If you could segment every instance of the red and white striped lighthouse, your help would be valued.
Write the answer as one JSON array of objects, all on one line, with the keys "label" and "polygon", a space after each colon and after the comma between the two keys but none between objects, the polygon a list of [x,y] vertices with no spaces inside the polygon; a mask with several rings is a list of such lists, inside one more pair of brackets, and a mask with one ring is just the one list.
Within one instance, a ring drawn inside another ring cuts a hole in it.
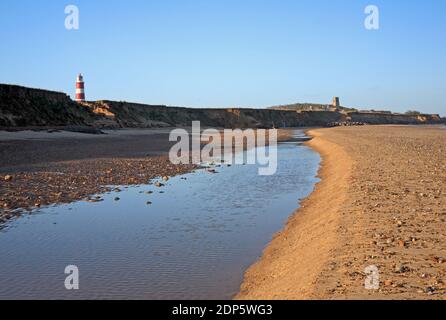
[{"label": "red and white striped lighthouse", "polygon": [[84,82],[82,74],[79,74],[77,78],[76,85],[76,96],[75,100],[78,102],[84,102],[85,100]]}]

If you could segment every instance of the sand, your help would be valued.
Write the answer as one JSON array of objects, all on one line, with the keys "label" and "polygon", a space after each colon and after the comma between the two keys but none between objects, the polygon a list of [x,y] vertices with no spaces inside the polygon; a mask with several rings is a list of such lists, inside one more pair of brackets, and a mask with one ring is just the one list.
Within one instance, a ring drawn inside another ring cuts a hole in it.
[{"label": "sand", "polygon": [[[446,299],[446,247],[444,243],[446,236],[446,159],[446,129],[437,127],[385,126],[366,126],[312,130],[308,133],[315,137],[309,145],[321,153],[323,160],[319,174],[321,181],[310,196],[302,202],[302,207],[289,220],[284,230],[276,235],[265,251],[260,260],[247,271],[237,299]],[[365,269],[370,266],[377,266],[379,273],[379,289],[365,289],[366,274]]]},{"label": "sand", "polygon": [[[107,186],[147,184],[151,179],[162,176],[172,176],[188,172],[196,167],[195,165],[172,165],[166,155],[173,143],[169,142],[167,129],[153,129],[151,130],[127,130],[107,131],[105,135],[97,135],[66,132],[36,132],[32,131],[0,132],[0,229],[3,222],[22,215],[24,211],[59,203],[68,203],[79,200],[88,200],[91,195],[103,193],[111,189]],[[8,175],[13,178],[9,181],[3,179]]]},{"label": "sand", "polygon": [[[162,128],[158,129],[138,129],[106,130],[104,135],[75,133],[71,132],[23,131],[10,132],[0,131],[0,229],[5,221],[21,216],[26,211],[45,206],[82,200],[91,201],[90,196],[110,191],[110,186],[125,186],[147,184],[152,179],[165,176],[173,176],[186,173],[197,168],[195,164],[174,165],[169,161],[168,152],[175,142],[169,142],[169,134],[173,128]],[[289,140],[291,131],[282,129],[278,134],[278,140]],[[233,145],[234,150],[242,150],[244,145]],[[8,176],[12,177],[7,182],[4,178]]]},{"label": "sand", "polygon": [[[323,161],[319,174],[321,181],[309,198],[302,201],[302,208],[291,217],[282,232],[278,233],[266,249],[262,258],[247,271],[240,293],[236,298],[245,299],[446,299],[446,250],[445,241],[446,198],[445,194],[446,174],[446,129],[437,127],[383,126],[366,126],[311,130],[314,139],[308,144],[322,154]],[[123,130],[99,136],[78,134],[21,132],[0,134],[0,176],[12,175],[12,181],[0,180],[0,223],[21,214],[11,210],[15,208],[31,208],[38,204],[43,206],[80,200],[93,194],[104,192],[105,185],[128,185],[145,183],[154,177],[179,174],[193,170],[195,166],[173,166],[168,160],[166,154],[172,144],[168,140],[168,131],[146,130]],[[364,289],[365,268],[373,265],[379,269],[380,288],[376,290]],[[286,132],[280,139],[286,140]]]}]

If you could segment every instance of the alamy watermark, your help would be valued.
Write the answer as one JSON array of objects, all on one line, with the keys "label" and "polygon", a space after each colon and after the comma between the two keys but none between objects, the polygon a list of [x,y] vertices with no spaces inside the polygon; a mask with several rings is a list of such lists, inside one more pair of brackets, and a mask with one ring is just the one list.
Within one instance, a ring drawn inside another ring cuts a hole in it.
[{"label": "alamy watermark", "polygon": [[79,30],[79,8],[75,5],[67,5],[64,11],[66,15],[65,20],[65,28],[68,30]]},{"label": "alamy watermark", "polygon": [[368,30],[379,30],[380,26],[380,13],[379,8],[375,5],[369,5],[365,8],[364,13],[367,15],[364,21],[364,27]]},{"label": "alamy watermark", "polygon": [[[222,130],[212,129],[208,129],[201,131],[200,121],[193,121],[191,133],[184,129],[175,129],[171,131],[169,138],[170,141],[178,142],[171,149],[169,153],[169,159],[174,164],[200,164],[207,162],[221,161],[227,164],[237,164],[258,165],[258,175],[274,175],[277,170],[277,129],[272,129],[268,130],[264,129],[248,129],[244,130],[238,129],[226,129]],[[242,149],[237,152],[237,148]]]},{"label": "alamy watermark", "polygon": [[365,268],[364,272],[366,275],[365,284],[364,282],[365,289],[370,290],[378,290],[380,285],[380,277],[378,267],[374,265],[372,265]]},{"label": "alamy watermark", "polygon": [[[380,11],[378,6],[374,5],[369,5],[365,7],[364,12],[366,15],[364,22],[364,27],[368,30],[380,30]],[[79,18],[79,8],[75,5],[71,4],[66,6],[64,11],[66,15],[65,20],[65,28],[68,30],[79,30],[80,21]]]},{"label": "alamy watermark", "polygon": [[65,279],[64,284],[66,289],[69,290],[79,290],[79,269],[77,266],[73,265],[68,265],[70,266],[66,266],[65,271],[64,271],[66,275],[68,275]]}]

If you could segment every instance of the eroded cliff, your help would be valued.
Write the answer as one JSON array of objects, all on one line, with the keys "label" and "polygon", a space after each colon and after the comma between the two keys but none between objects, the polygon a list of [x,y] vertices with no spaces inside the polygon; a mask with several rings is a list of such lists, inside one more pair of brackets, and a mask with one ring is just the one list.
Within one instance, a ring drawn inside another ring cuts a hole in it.
[{"label": "eroded cliff", "polygon": [[157,127],[190,126],[193,121],[200,121],[202,126],[229,128],[261,128],[284,127],[323,126],[335,122],[360,122],[370,124],[417,124],[440,123],[445,122],[437,115],[412,115],[371,113],[318,111],[299,112],[287,110],[230,108],[226,109],[202,109],[175,107],[169,107],[161,105],[150,105],[112,101],[103,101],[87,102],[80,104],[71,100],[69,96],[63,93],[4,84],[0,84],[0,127],[47,127],[77,125],[101,128],[146,128]]}]

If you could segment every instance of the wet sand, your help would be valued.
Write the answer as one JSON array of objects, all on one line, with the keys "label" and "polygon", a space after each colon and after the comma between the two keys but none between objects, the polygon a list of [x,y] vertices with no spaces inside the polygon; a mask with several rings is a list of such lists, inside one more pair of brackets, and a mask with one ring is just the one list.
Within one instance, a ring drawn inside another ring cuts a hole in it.
[{"label": "wet sand", "polygon": [[[170,127],[161,129],[130,129],[105,131],[104,135],[87,134],[68,132],[24,131],[12,132],[0,131],[0,228],[2,222],[21,215],[24,209],[29,210],[53,204],[68,203],[80,200],[97,201],[88,198],[92,195],[108,192],[110,185],[134,185],[147,184],[152,179],[165,176],[173,176],[186,173],[197,168],[194,164],[174,165],[168,160],[168,152],[175,142],[169,142]],[[291,134],[291,130],[280,130],[278,140],[288,140]],[[243,147],[233,146],[238,149]]]},{"label": "wet sand", "polygon": [[[216,170],[218,174],[203,170],[169,179],[162,188],[151,185],[135,186],[102,195],[103,201],[99,203],[87,203],[83,201],[36,210],[32,215],[8,222],[0,234],[0,299],[147,299],[230,299],[237,293],[246,268],[257,260],[274,233],[281,229],[288,216],[297,206],[296,197],[307,197],[313,189],[321,157],[308,147],[294,143],[278,144],[278,165],[276,174],[271,176],[260,176],[256,165],[223,165],[217,162],[209,167]],[[67,264],[74,264],[81,269],[81,290],[75,292],[64,289],[60,275]],[[270,191],[265,185],[274,186],[275,193]],[[296,137],[300,136],[302,132],[296,132]]]},{"label": "wet sand", "polygon": [[[277,234],[264,252],[262,258],[247,271],[237,299],[446,299],[446,248],[444,244],[446,236],[446,160],[446,130],[439,127],[383,126],[367,126],[312,130],[308,133],[315,137],[308,144],[322,154],[323,160],[319,174],[321,181],[311,195],[302,202],[302,208],[291,217],[283,231]],[[379,289],[367,290],[364,285],[367,275],[364,270],[370,266],[377,266],[379,273]]]},{"label": "wet sand", "polygon": [[[146,184],[151,179],[162,176],[172,176],[188,172],[196,167],[192,165],[172,165],[166,155],[173,143],[168,141],[168,130],[122,130],[120,131],[110,131],[105,135],[97,135],[61,132],[50,133],[42,132],[0,132],[0,177],[0,223],[16,216],[20,216],[24,212],[15,209],[29,209],[59,203],[68,203],[79,200],[86,199],[91,195],[106,192],[110,189],[105,186],[116,185],[127,185]],[[7,182],[7,175],[12,178]]]}]

